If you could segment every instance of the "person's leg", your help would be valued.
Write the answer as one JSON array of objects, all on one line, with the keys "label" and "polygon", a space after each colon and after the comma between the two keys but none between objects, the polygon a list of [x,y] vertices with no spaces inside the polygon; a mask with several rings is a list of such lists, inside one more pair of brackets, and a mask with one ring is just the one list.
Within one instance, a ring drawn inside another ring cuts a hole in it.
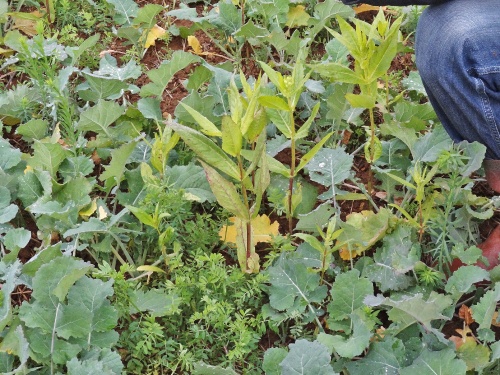
[{"label": "person's leg", "polygon": [[[479,142],[487,146],[487,159],[500,159],[500,4],[497,0],[452,0],[444,4],[428,7],[423,13],[420,19],[416,37],[416,49],[417,65],[430,100],[439,118],[452,139],[457,142],[464,140]],[[500,193],[500,176],[497,188]]]},{"label": "person's leg", "polygon": [[[419,21],[416,38],[416,55],[418,68],[430,100],[440,120],[452,139],[457,142],[464,141],[478,141],[487,147],[486,159],[483,164],[487,181],[492,189],[500,194],[500,4],[498,0],[452,0],[444,4],[428,7],[423,13]],[[487,268],[491,268],[499,264],[500,242],[500,226],[497,226],[487,239],[479,245],[490,264]]]}]

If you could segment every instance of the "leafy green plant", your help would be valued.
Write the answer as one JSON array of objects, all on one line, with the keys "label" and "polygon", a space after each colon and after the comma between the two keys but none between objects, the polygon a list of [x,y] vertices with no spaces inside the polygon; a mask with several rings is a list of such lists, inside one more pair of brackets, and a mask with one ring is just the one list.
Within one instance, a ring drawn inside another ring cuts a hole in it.
[{"label": "leafy green plant", "polygon": [[290,164],[288,168],[274,159],[270,165],[271,171],[280,173],[289,179],[289,185],[287,195],[287,201],[286,212],[288,220],[288,230],[291,235],[293,228],[292,218],[296,207],[302,199],[300,191],[296,192],[293,191],[294,180],[298,174],[324,145],[331,135],[331,133],[322,138],[311,150],[301,157],[301,161],[297,166],[296,161],[297,141],[308,136],[310,128],[314,120],[319,109],[319,103],[313,108],[309,117],[299,129],[296,129],[295,111],[301,94],[304,89],[304,86],[311,73],[310,71],[306,73],[305,68],[301,59],[294,65],[291,75],[284,75],[272,69],[267,63],[260,62],[263,70],[279,92],[281,96],[274,96],[264,95],[259,98],[259,102],[264,106],[270,119],[285,137],[291,140],[290,152],[291,150]]},{"label": "leafy green plant", "polygon": [[[315,71],[337,81],[359,85],[360,94],[347,94],[346,98],[353,107],[368,108],[370,129],[365,147],[365,158],[370,164],[380,157],[381,149],[380,141],[376,134],[376,127],[374,115],[374,109],[378,100],[378,82],[380,78],[386,76],[391,63],[398,50],[399,27],[402,21],[401,17],[390,23],[385,17],[381,10],[371,25],[361,20],[354,20],[356,27],[352,26],[342,18],[338,18],[341,33],[329,30],[336,40],[348,49],[355,62],[353,71],[341,63],[333,62],[323,63],[314,67]],[[367,190],[372,191],[372,176]]]},{"label": "leafy green plant", "polygon": [[[261,80],[257,80],[253,88],[249,85],[244,77],[240,76],[246,97],[241,96],[233,80],[229,93],[229,99],[231,114],[223,117],[221,132],[210,120],[195,110],[184,104],[185,109],[191,114],[202,129],[205,134],[222,138],[222,149],[206,136],[192,129],[173,123],[169,124],[202,161],[204,169],[213,192],[219,204],[235,216],[236,236],[236,241],[240,266],[246,272],[258,272],[259,266],[259,258],[255,251],[255,240],[253,236],[253,222],[258,215],[264,192],[269,183],[269,174],[265,152],[265,134],[263,130],[266,123],[265,113],[258,102],[260,96]],[[219,170],[238,182],[239,192],[233,184],[224,177],[213,167]],[[245,168],[245,157],[249,159],[250,164]],[[250,146],[250,150],[244,150],[245,145]],[[235,163],[230,157],[236,158]]]}]

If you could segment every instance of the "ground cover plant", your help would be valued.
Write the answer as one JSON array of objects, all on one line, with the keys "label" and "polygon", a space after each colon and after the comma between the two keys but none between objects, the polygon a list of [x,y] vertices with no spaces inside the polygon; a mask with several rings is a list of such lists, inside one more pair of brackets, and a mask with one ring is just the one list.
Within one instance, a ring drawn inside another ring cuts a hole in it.
[{"label": "ground cover plant", "polygon": [[391,8],[349,7],[336,0],[304,1],[28,0],[0,0],[0,373],[5,374],[364,374],[497,374],[500,368],[498,301],[500,297],[498,254],[483,254],[476,245],[494,228],[500,202],[486,187],[481,166],[486,148],[476,143],[452,144],[432,110],[413,62],[413,33],[422,7]]}]

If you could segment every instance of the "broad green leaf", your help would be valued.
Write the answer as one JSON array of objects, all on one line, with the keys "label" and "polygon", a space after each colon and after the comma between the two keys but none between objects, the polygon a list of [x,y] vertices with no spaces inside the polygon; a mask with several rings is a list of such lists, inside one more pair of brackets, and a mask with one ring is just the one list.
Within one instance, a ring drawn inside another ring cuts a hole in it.
[{"label": "broad green leaf", "polygon": [[145,118],[151,119],[162,122],[163,118],[160,106],[160,101],[155,98],[141,98],[137,103],[138,108]]},{"label": "broad green leaf", "polygon": [[147,312],[153,316],[157,317],[168,316],[172,315],[178,312],[179,304],[181,303],[181,299],[176,295],[172,293],[168,295],[164,289],[150,289],[145,292],[141,290],[135,291],[131,300],[130,314],[135,314],[139,312]]},{"label": "broad green leaf", "polygon": [[112,158],[110,164],[105,167],[105,171],[100,175],[100,180],[105,182],[106,189],[110,191],[113,186],[119,185],[124,177],[124,173],[126,169],[126,165],[129,158],[138,143],[134,141],[122,145],[118,148],[113,150],[111,153]]},{"label": "broad green leaf", "polygon": [[500,298],[500,283],[495,283],[494,289],[487,291],[483,296],[478,303],[471,306],[472,316],[479,325],[479,329],[486,328],[490,328],[491,326],[493,316],[496,310],[496,305]]},{"label": "broad green leaf", "polygon": [[327,0],[321,3],[317,3],[314,7],[314,16],[315,18],[324,22],[336,16],[339,16],[345,18],[351,18],[355,15],[352,7],[344,5],[335,0]]},{"label": "broad green leaf", "polygon": [[202,162],[203,167],[205,170],[206,176],[212,190],[219,204],[240,219],[246,222],[250,220],[248,209],[245,206],[242,201],[239,193],[234,185],[223,177],[214,169],[208,165]]},{"label": "broad green leaf", "polygon": [[269,35],[269,31],[265,28],[259,25],[257,25],[251,20],[250,20],[238,30],[234,35],[237,37],[242,37],[248,40],[252,45],[256,45],[259,43],[259,39],[267,37]]},{"label": "broad green leaf", "polygon": [[63,233],[63,237],[71,237],[82,233],[105,232],[108,230],[107,225],[102,221],[94,217],[93,217],[88,220],[90,221],[83,222],[77,226],[70,229]]},{"label": "broad green leaf", "polygon": [[435,126],[432,132],[428,132],[417,140],[412,148],[411,148],[414,161],[432,162],[436,161],[439,156],[443,151],[451,149],[452,145],[451,139],[442,126]]},{"label": "broad green leaf", "polygon": [[54,179],[59,167],[68,155],[68,152],[58,143],[43,143],[39,141],[35,141],[34,146],[33,144],[34,153],[31,159],[29,159],[28,164],[31,168],[35,169],[48,171]]},{"label": "broad green leaf", "polygon": [[11,200],[11,196],[10,192],[6,187],[0,186],[0,224],[4,224],[10,222],[17,214],[19,209],[17,205],[13,204],[9,204]]},{"label": "broad green leaf", "polygon": [[182,51],[175,51],[169,61],[165,61],[156,69],[148,71],[147,74],[151,81],[151,82],[142,87],[140,94],[141,97],[155,96],[159,98],[161,97],[169,82],[176,72],[185,68],[189,65],[200,61],[199,57],[190,53]]},{"label": "broad green leaf", "polygon": [[22,273],[31,277],[34,277],[39,268],[43,265],[48,263],[52,260],[57,257],[62,256],[61,247],[61,243],[57,243],[59,244],[51,245],[43,249],[38,251],[35,256],[34,256],[27,262],[23,265],[22,269]]},{"label": "broad green leaf", "polygon": [[91,131],[100,134],[105,134],[111,138],[111,134],[109,132],[109,126],[112,124],[124,113],[125,109],[115,102],[100,100],[96,105],[84,111],[80,116],[80,120],[76,126],[80,131]]},{"label": "broad green leaf", "polygon": [[267,108],[266,111],[270,120],[279,130],[286,138],[291,138],[292,134],[291,124],[291,115],[289,111],[277,110],[271,108]]},{"label": "broad green leaf", "polygon": [[384,341],[375,341],[370,347],[366,356],[358,360],[347,363],[346,366],[350,375],[399,375],[405,361],[405,348],[402,341],[391,336],[387,336]]},{"label": "broad green leaf", "polygon": [[25,247],[31,239],[31,233],[29,230],[22,228],[13,228],[8,231],[5,235],[3,240],[5,249],[10,251],[10,253],[4,256],[3,261],[11,261],[15,260],[20,249]]},{"label": "broad green leaf", "polygon": [[410,91],[414,91],[421,95],[426,96],[427,94],[421,78],[418,72],[419,71],[411,71],[406,78],[402,79],[402,81],[401,82],[404,88]]},{"label": "broad green leaf", "polygon": [[117,14],[115,14],[114,19],[117,23],[122,24],[130,24],[137,15],[139,8],[137,4],[132,0],[105,0],[114,6]]},{"label": "broad green leaf", "polygon": [[239,156],[241,151],[243,139],[239,126],[232,120],[230,116],[226,115],[222,117],[222,134],[221,132],[222,140],[222,149],[228,154],[234,157]]},{"label": "broad green leaf", "polygon": [[130,86],[127,83],[121,80],[97,75],[89,72],[81,72],[87,81],[77,87],[77,90],[81,99],[87,101],[97,102],[104,99],[114,99],[120,97],[125,90]]},{"label": "broad green leaf", "polygon": [[354,157],[346,153],[344,149],[340,148],[333,149],[323,148],[313,157],[307,166],[311,180],[321,184],[326,187],[330,187],[331,189],[321,195],[320,199],[328,199],[336,196],[335,186],[344,182],[344,180],[350,177]]},{"label": "broad green leaf", "polygon": [[272,96],[262,95],[264,96],[260,96],[258,100],[260,104],[267,108],[270,108],[276,110],[286,111],[290,111],[290,107],[288,105],[282,98],[276,96]]},{"label": "broad green leaf", "polygon": [[197,165],[189,164],[185,166],[177,165],[172,167],[168,167],[165,171],[165,177],[169,182],[170,186],[175,189],[181,189],[192,196],[197,197],[197,201],[202,203],[206,201],[211,202],[215,202],[215,197],[211,190],[203,168]]},{"label": "broad green leaf", "polygon": [[18,197],[26,207],[30,206],[42,197],[50,197],[52,193],[52,179],[50,173],[47,171],[39,171],[36,170],[32,171],[28,171],[19,178],[19,186]]},{"label": "broad green leaf", "polygon": [[[220,124],[220,118],[215,116],[213,112],[215,104],[215,99],[211,96],[202,96],[196,91],[192,91],[188,96],[184,98],[181,102],[187,104],[194,109],[200,113],[212,122],[215,123]],[[183,106],[177,105],[174,112],[174,115],[178,123],[196,124],[195,119],[185,110]]]},{"label": "broad green leaf", "polygon": [[8,141],[4,139],[0,139],[0,172],[5,172],[9,169],[17,165],[21,162],[21,157],[22,153],[19,149],[12,147]]},{"label": "broad green leaf", "polygon": [[54,335],[53,340],[51,331],[47,332],[43,332],[40,330],[29,330],[26,335],[29,343],[30,343],[31,357],[38,359],[39,362],[44,362],[49,363],[51,359],[56,364],[62,365],[73,358],[75,358],[81,350],[82,346],[77,344],[73,344],[58,338]]},{"label": "broad green leaf", "polygon": [[6,325],[11,323],[12,315],[11,316],[12,306],[10,296],[15,289],[17,285],[23,284],[23,282],[20,278],[22,265],[19,260],[16,260],[12,263],[8,264],[4,262],[0,262],[0,278],[2,286],[0,290],[0,330],[3,330]]},{"label": "broad green leaf", "polygon": [[330,354],[325,346],[317,341],[312,342],[302,339],[292,344],[289,345],[290,351],[280,364],[282,372],[282,374],[327,375],[334,375],[336,374],[330,364],[331,360]]},{"label": "broad green leaf", "polygon": [[296,174],[306,166],[309,162],[323,147],[323,146],[328,140],[332,135],[334,133],[329,133],[326,135],[317,143],[304,155],[302,157],[299,164],[296,168]]},{"label": "broad green leaf", "polygon": [[297,216],[299,220],[294,228],[298,231],[317,232],[319,227],[320,228],[326,225],[331,217],[335,214],[335,210],[329,202],[327,202],[320,205],[309,213],[305,214],[301,214]]},{"label": "broad green leaf", "polygon": [[412,270],[420,259],[420,253],[419,248],[414,239],[414,234],[409,226],[399,225],[394,231],[383,239],[383,246],[376,251],[373,257],[374,263],[369,265],[365,269],[365,276],[373,282],[377,283],[381,291],[385,292],[389,290],[403,290],[414,284],[414,277],[405,274]]},{"label": "broad green leaf", "polygon": [[32,119],[27,122],[18,126],[15,133],[22,135],[25,140],[29,141],[36,140],[40,140],[47,136],[49,124],[46,120],[40,119]]},{"label": "broad green leaf", "polygon": [[217,116],[228,115],[230,114],[228,98],[228,89],[230,86],[230,82],[234,79],[237,83],[239,77],[234,75],[232,65],[227,65],[228,70],[221,68],[223,67],[213,66],[205,62],[203,66],[210,70],[212,74],[212,78],[207,89],[206,94],[213,97],[215,104],[211,109],[211,113]]},{"label": "broad green leaf", "polygon": [[149,29],[153,28],[156,23],[156,17],[161,11],[165,9],[164,7],[158,4],[147,4],[141,7],[137,13],[137,16],[133,19],[132,25],[138,27],[142,27],[145,29]]},{"label": "broad green leaf", "polygon": [[193,375],[238,375],[235,371],[230,368],[224,368],[220,366],[214,366],[206,364],[202,362],[197,362],[194,366]]},{"label": "broad green leaf", "polygon": [[185,143],[194,151],[197,156],[208,164],[220,170],[236,180],[240,180],[240,173],[236,164],[211,140],[202,134],[190,128],[171,122],[167,126],[171,127],[174,131],[178,133]]},{"label": "broad green leaf", "polygon": [[338,335],[332,336],[332,343],[335,351],[341,356],[347,358],[352,358],[361,354],[369,345],[372,334],[369,327],[366,324],[357,314],[352,314],[351,316],[353,328],[352,334],[348,338]]},{"label": "broad green leaf", "polygon": [[241,10],[237,7],[231,2],[219,1],[217,4],[218,10],[217,14],[218,16],[210,21],[213,25],[221,29],[228,35],[232,35],[239,30],[242,25],[242,19]]},{"label": "broad green leaf", "polygon": [[186,104],[181,102],[182,107],[193,117],[195,121],[201,128],[203,133],[209,136],[223,137],[223,133],[211,121],[196,110],[192,108]]},{"label": "broad green leaf", "polygon": [[32,297],[40,301],[50,301],[55,295],[60,301],[64,301],[69,290],[77,280],[84,276],[92,267],[89,263],[69,257],[57,257],[47,264],[40,267],[33,279],[33,288]]},{"label": "broad green leaf", "polygon": [[366,296],[373,295],[374,291],[372,283],[366,277],[360,277],[360,272],[354,269],[337,276],[332,286],[331,293],[332,299],[328,306],[328,310],[332,319],[337,320],[342,320],[347,318],[356,311],[356,310],[365,306],[363,301]]},{"label": "broad green leaf", "polygon": [[320,64],[312,65],[311,68],[317,73],[330,79],[334,81],[339,82],[354,84],[365,84],[367,83],[362,76],[350,69],[346,66],[338,63],[324,63]]},{"label": "broad green leaf", "polygon": [[399,370],[401,375],[450,375],[465,374],[467,369],[464,361],[457,359],[454,351],[450,349],[446,349],[439,351],[431,351],[428,349],[424,349],[424,350],[411,366]]},{"label": "broad green leaf", "polygon": [[[12,325],[5,336],[0,344],[0,371],[6,371],[4,372],[6,375],[13,374],[20,374],[24,372],[26,364],[30,356],[29,349],[29,344],[25,336],[21,325]],[[19,358],[19,366],[15,369],[2,367],[7,364],[2,363],[2,359],[1,354],[7,353],[15,355]],[[11,372],[8,370],[14,370]]]},{"label": "broad green leaf", "polygon": [[262,369],[264,370],[266,375],[281,375],[281,370],[280,363],[284,360],[288,353],[285,349],[279,348],[268,348],[264,354]]},{"label": "broad green leaf", "polygon": [[115,375],[116,373],[110,369],[106,367],[104,363],[95,359],[89,360],[80,361],[76,358],[74,358],[66,364],[67,368],[67,375],[86,375],[91,374],[110,375]]},{"label": "broad green leaf", "polygon": [[59,174],[64,178],[65,182],[69,182],[69,180],[74,179],[81,177],[86,176],[92,173],[95,166],[94,162],[88,156],[80,155],[82,156],[69,157],[64,160],[61,164],[59,168]]},{"label": "broad green leaf", "polygon": [[322,301],[326,294],[326,286],[319,286],[320,275],[315,272],[309,271],[305,265],[297,262],[292,262],[287,259],[286,253],[282,253],[274,265],[268,268],[269,281],[271,285],[269,289],[270,297],[270,305],[275,309],[282,311],[287,310],[293,307],[296,308],[308,306],[312,309],[311,303]]},{"label": "broad green leaf", "polygon": [[477,266],[470,265],[472,266],[464,266],[457,269],[449,278],[446,284],[445,289],[446,292],[458,297],[465,293],[468,293],[474,284],[484,280],[490,280],[489,272]]},{"label": "broad green leaf", "polygon": [[388,314],[390,319],[396,323],[403,323],[405,327],[417,322],[421,323],[424,327],[430,330],[432,329],[431,322],[435,320],[446,320],[450,319],[442,313],[450,307],[453,302],[450,296],[439,294],[432,291],[426,300],[420,292],[413,295],[402,295],[397,299],[385,298],[381,296],[374,297],[368,296],[364,302],[370,306],[380,306],[382,305],[392,307]]},{"label": "broad green leaf", "polygon": [[[91,317],[89,324],[81,328],[85,328],[85,338],[92,343],[92,334],[95,332],[103,332],[112,330],[116,325],[118,317],[117,312],[108,299],[113,295],[112,280],[106,282],[96,279],[92,279],[88,277],[83,277],[75,283],[68,293],[68,305],[74,305],[81,309],[85,309],[85,313]],[[69,335],[75,327],[67,327]],[[69,317],[70,322],[75,317]]]}]

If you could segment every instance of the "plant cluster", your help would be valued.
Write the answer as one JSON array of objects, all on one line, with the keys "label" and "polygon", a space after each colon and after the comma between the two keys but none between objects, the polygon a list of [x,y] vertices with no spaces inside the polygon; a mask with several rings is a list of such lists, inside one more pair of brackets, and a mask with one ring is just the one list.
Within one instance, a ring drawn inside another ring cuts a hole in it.
[{"label": "plant cluster", "polygon": [[[486,150],[478,143],[452,143],[433,112],[417,72],[394,72],[392,62],[399,53],[411,54],[411,34],[421,8],[380,9],[370,22],[359,20],[353,10],[337,1],[252,0],[208,2],[202,8],[189,0],[169,5],[125,0],[0,1],[0,63],[2,67],[0,105],[0,372],[7,374],[268,374],[497,374],[500,360],[498,337],[499,272],[477,246],[480,223],[494,215],[499,199],[476,195],[474,188]],[[167,113],[175,89],[185,93],[173,110]],[[170,40],[182,41],[183,49],[164,48]]]}]

